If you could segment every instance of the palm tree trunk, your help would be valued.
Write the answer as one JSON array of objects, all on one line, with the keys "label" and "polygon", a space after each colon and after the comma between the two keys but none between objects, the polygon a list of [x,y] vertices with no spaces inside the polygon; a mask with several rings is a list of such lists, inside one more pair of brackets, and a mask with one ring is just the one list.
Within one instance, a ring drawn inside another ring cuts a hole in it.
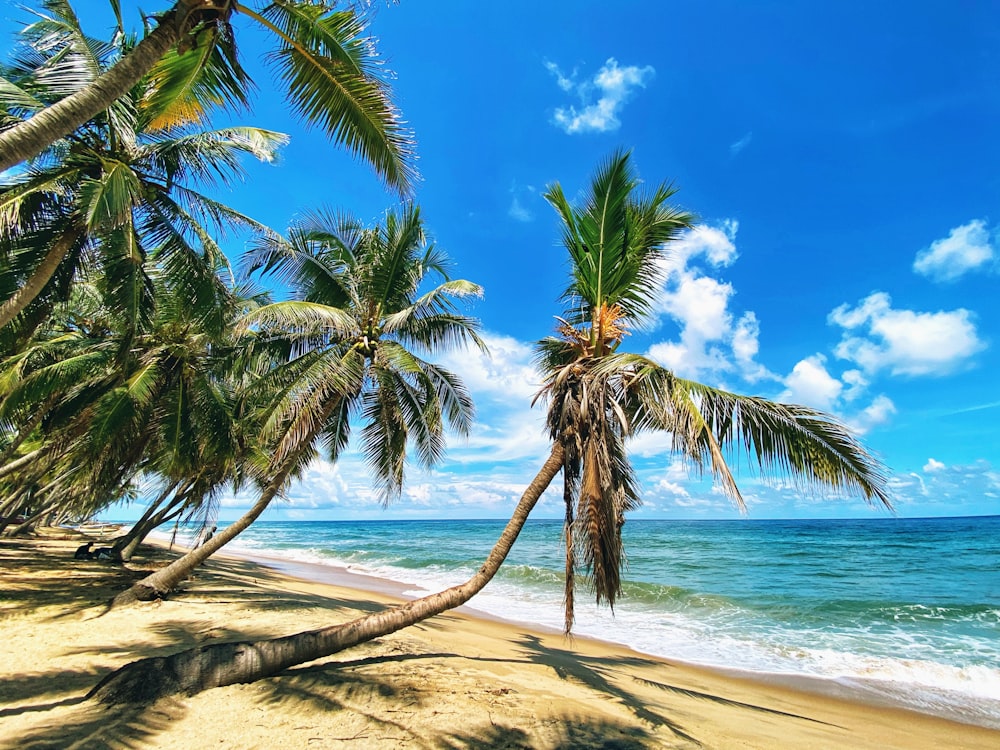
[{"label": "palm tree trunk", "polygon": [[285,466],[265,488],[256,504],[244,515],[203,544],[193,549],[170,564],[139,581],[113,599],[112,606],[116,606],[162,598],[193,572],[202,562],[252,524],[268,506],[281,489],[295,462],[286,461]]},{"label": "palm tree trunk", "polygon": [[458,586],[338,625],[264,641],[218,644],[190,649],[170,656],[144,659],[127,665],[104,678],[88,695],[106,704],[143,703],[176,693],[193,694],[214,687],[255,681],[276,674],[289,667],[328,656],[367,641],[384,636],[466,603],[492,579],[507,556],[535,504],[562,467],[562,447],[556,443],[542,469],[526,489],[503,532],[481,568],[466,582]]},{"label": "palm tree trunk", "polygon": [[25,501],[30,498],[30,490],[22,488],[16,491],[4,500],[0,506],[0,534],[2,534],[13,521],[16,514],[22,507]]},{"label": "palm tree trunk", "polygon": [[59,399],[58,394],[53,394],[37,409],[33,413],[26,423],[21,426],[11,443],[7,445],[0,456],[0,465],[9,460],[27,437],[30,435]]},{"label": "palm tree trunk", "polygon": [[42,261],[24,285],[0,306],[0,327],[5,326],[12,320],[32,302],[47,284],[67,254],[82,234],[82,230],[75,227],[66,231],[55,241]]},{"label": "palm tree trunk", "polygon": [[168,512],[179,503],[183,501],[186,490],[190,483],[190,479],[166,507],[167,508],[159,509],[166,499],[177,487],[180,482],[176,481],[167,486],[160,496],[152,501],[147,509],[126,534],[114,541],[113,547],[124,562],[130,560],[135,549],[148,532],[163,522]]},{"label": "palm tree trunk", "polygon": [[42,454],[43,449],[39,448],[17,459],[8,463],[0,468],[0,478],[19,470],[28,465]]},{"label": "palm tree trunk", "polygon": [[11,531],[7,533],[8,536],[15,537],[32,530],[33,528],[42,517],[58,508],[58,502],[44,507],[43,509],[33,515]]},{"label": "palm tree trunk", "polygon": [[83,89],[59,101],[0,134],[0,172],[8,169],[40,153],[51,144],[71,132],[111,106],[114,101],[124,95],[172,48],[181,40],[192,12],[206,4],[203,0],[177,0],[173,7],[161,16],[155,29],[112,67]]},{"label": "palm tree trunk", "polygon": [[118,553],[123,562],[127,562],[131,560],[134,555],[135,551],[153,529],[172,520],[184,512],[185,508],[183,506],[171,511],[172,503],[168,508],[159,513],[150,520],[143,528],[139,529],[137,533],[131,535],[127,542],[123,543]]}]

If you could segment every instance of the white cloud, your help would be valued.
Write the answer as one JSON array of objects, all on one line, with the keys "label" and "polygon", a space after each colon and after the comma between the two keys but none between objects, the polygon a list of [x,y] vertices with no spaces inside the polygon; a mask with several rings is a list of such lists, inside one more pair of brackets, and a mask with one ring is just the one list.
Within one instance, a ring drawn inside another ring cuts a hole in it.
[{"label": "white cloud", "polygon": [[531,345],[506,335],[485,332],[481,335],[488,349],[487,355],[473,348],[448,352],[438,358],[442,365],[460,375],[474,396],[478,405],[483,399],[508,403],[517,402],[527,406],[541,385],[541,377],[532,361],[533,351]]},{"label": "white cloud", "polygon": [[745,135],[735,142],[730,145],[730,152],[732,156],[736,156],[749,145],[752,139],[753,132],[747,132]]},{"label": "white cloud", "polygon": [[637,88],[644,88],[655,72],[651,66],[632,66],[620,67],[614,58],[610,58],[592,79],[577,83],[575,70],[568,78],[554,62],[546,61],[545,66],[556,78],[557,83],[563,91],[576,93],[584,105],[579,109],[572,105],[554,110],[553,122],[569,134],[588,132],[608,132],[620,128],[619,114],[630,94]]},{"label": "white cloud", "polygon": [[[868,383],[858,370],[849,370],[843,373],[839,379],[828,371],[826,357],[821,354],[815,354],[796,363],[792,371],[783,381],[786,389],[778,396],[777,401],[804,405],[823,411],[838,414],[844,414],[849,404],[862,394]],[[866,408],[844,415],[841,419],[855,432],[863,434],[878,426],[886,423],[896,411],[895,405],[886,395],[877,395]]]},{"label": "white cloud", "polygon": [[823,355],[817,354],[800,361],[794,366],[792,371],[784,380],[786,390],[778,397],[780,401],[811,406],[820,410],[831,411],[843,392],[843,383],[829,374],[825,365],[826,359]]},{"label": "white cloud", "polygon": [[535,190],[532,186],[520,187],[516,183],[510,188],[511,202],[508,212],[508,216],[517,221],[524,223],[530,222],[534,219],[534,215],[526,206],[522,201],[522,198],[527,198],[534,194]]},{"label": "white cloud", "polygon": [[575,86],[574,80],[576,76],[576,68],[573,72],[570,77],[563,75],[558,66],[554,62],[546,61],[544,63],[545,68],[556,77],[557,85],[564,91],[571,92]]},{"label": "white cloud", "polygon": [[707,276],[697,276],[689,274],[679,278],[673,289],[661,299],[660,309],[674,318],[683,322],[685,331],[693,338],[703,341],[714,341],[722,339],[732,328],[732,318],[728,311],[729,300],[734,291],[731,285]]},{"label": "white cloud", "polygon": [[688,230],[680,237],[669,244],[666,249],[665,270],[668,274],[673,271],[683,272],[688,264],[702,255],[713,267],[726,267],[737,259],[738,255],[735,244],[735,238],[739,228],[738,220],[726,219],[717,227],[700,224]]},{"label": "white cloud", "polygon": [[1000,474],[994,470],[988,462],[980,460],[968,465],[948,465],[930,458],[924,468],[924,477],[914,472],[895,476],[889,482],[895,506],[902,514],[913,517],[924,515],[994,515],[1000,512]]},{"label": "white cloud", "polygon": [[937,281],[954,281],[969,272],[980,268],[993,259],[995,255],[984,220],[972,220],[967,224],[951,229],[948,237],[934,241],[930,247],[919,252],[913,265],[914,271]]},{"label": "white cloud", "polygon": [[759,350],[759,322],[753,311],[747,311],[735,320],[729,304],[735,292],[732,286],[710,275],[709,271],[730,265],[738,256],[734,241],[738,226],[737,221],[729,220],[716,227],[697,225],[669,245],[663,267],[664,287],[657,301],[656,312],[677,322],[681,329],[679,341],[665,341],[654,344],[648,349],[648,356],[684,377],[701,378],[726,372],[737,372],[746,380],[752,382],[775,376],[754,360]]},{"label": "white cloud", "polygon": [[[911,375],[944,375],[957,369],[986,346],[977,333],[972,314],[967,310],[920,312],[893,309],[889,295],[879,292],[871,295],[852,308],[845,304],[830,312],[829,321],[845,329],[845,334],[835,350],[837,356],[855,363],[866,373],[887,369],[894,374]],[[860,335],[854,332],[861,328]]]},{"label": "white cloud", "polygon": [[532,213],[525,208],[520,202],[518,197],[515,195],[508,210],[508,215],[517,221],[526,223],[531,221],[534,217]]},{"label": "white cloud", "polygon": [[871,404],[860,412],[848,418],[847,423],[857,434],[865,434],[875,427],[887,423],[897,411],[894,403],[886,395],[878,395]]}]

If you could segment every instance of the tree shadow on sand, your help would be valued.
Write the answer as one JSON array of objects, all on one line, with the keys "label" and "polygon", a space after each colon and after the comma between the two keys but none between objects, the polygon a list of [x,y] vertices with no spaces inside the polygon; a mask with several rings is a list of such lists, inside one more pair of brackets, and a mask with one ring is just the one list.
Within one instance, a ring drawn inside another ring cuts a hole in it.
[{"label": "tree shadow on sand", "polygon": [[152,706],[109,708],[81,699],[82,703],[67,716],[61,718],[57,725],[47,725],[32,729],[18,739],[16,747],[20,750],[63,750],[71,746],[74,750],[137,750],[154,746],[154,737],[184,716],[185,708],[181,702],[174,700],[163,700]]},{"label": "tree shadow on sand", "polygon": [[625,669],[639,667],[656,669],[660,666],[659,662],[639,657],[593,657],[573,651],[548,647],[535,635],[523,634],[519,640],[521,651],[529,661],[547,666],[563,679],[576,681],[616,701],[638,718],[655,726],[665,727],[676,736],[695,743],[701,744],[679,724],[650,707],[647,702],[624,686],[622,681],[629,680],[682,697],[710,702],[760,714],[787,717],[818,724],[829,724],[810,717],[734,700],[718,695],[702,692],[636,676]]},{"label": "tree shadow on sand", "polygon": [[[522,729],[489,719],[489,726],[450,732],[420,728],[407,719],[418,711],[433,712],[438,708],[434,693],[422,686],[395,679],[388,667],[393,664],[405,664],[412,671],[414,663],[448,660],[528,665],[529,660],[467,656],[445,652],[412,653],[397,645],[398,653],[363,656],[351,660],[329,661],[291,669],[261,683],[262,691],[258,698],[261,702],[293,712],[300,710],[302,701],[323,712],[348,711],[353,718],[345,720],[343,736],[323,739],[360,743],[351,747],[377,746],[381,743],[402,743],[406,746],[466,750],[482,748],[576,750],[637,750],[668,747],[686,748],[702,746],[700,742],[680,731],[677,743],[668,745],[640,726],[576,715],[548,719],[536,734],[530,735]],[[505,694],[503,685],[483,683],[484,691],[493,694]],[[377,706],[379,699],[386,699],[393,707],[389,709]],[[364,648],[380,648],[380,641],[375,641]],[[655,725],[662,725],[666,722],[658,716]],[[463,725],[471,720],[466,716]]]},{"label": "tree shadow on sand", "polygon": [[647,750],[651,748],[665,748],[663,744],[641,728],[621,725],[615,722],[601,721],[581,716],[568,717],[549,726],[549,737],[541,747],[520,728],[497,724],[481,731],[458,732],[441,737],[435,745],[443,750],[479,750],[486,748],[505,750],[538,750],[543,747],[549,750]]}]

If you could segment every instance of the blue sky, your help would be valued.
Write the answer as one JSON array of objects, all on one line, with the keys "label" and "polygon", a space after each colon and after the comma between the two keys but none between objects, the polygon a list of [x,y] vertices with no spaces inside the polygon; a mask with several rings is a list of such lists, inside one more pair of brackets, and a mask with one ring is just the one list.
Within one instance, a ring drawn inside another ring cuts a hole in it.
[{"label": "blue sky", "polygon": [[[816,406],[841,416],[888,466],[900,516],[1000,514],[1000,341],[1000,141],[1000,10],[994,2],[549,2],[484,3],[404,0],[378,9],[372,27],[391,72],[396,100],[415,133],[422,177],[416,196],[433,237],[456,260],[456,275],[482,283],[487,295],[471,309],[483,322],[493,359],[467,353],[447,358],[473,389],[480,416],[469,441],[452,441],[447,461],[430,475],[413,472],[403,498],[388,510],[380,509],[358,456],[315,466],[268,519],[505,517],[547,453],[540,408],[529,408],[539,381],[531,366],[531,342],[551,333],[567,269],[555,214],[540,195],[555,180],[572,196],[585,187],[597,164],[617,148],[630,148],[642,179],[676,183],[676,202],[701,217],[699,226],[674,247],[655,328],[629,337],[628,347],[713,386]],[[374,221],[394,200],[369,170],[288,116],[260,58],[266,38],[237,20],[238,42],[260,88],[253,110],[233,120],[291,134],[278,165],[251,165],[249,180],[220,197],[274,227],[282,229],[297,212],[326,204]],[[723,495],[687,473],[662,436],[643,436],[632,445],[646,500],[636,518],[729,518],[737,515]],[[875,516],[859,499],[803,493],[793,485],[767,486],[745,471],[741,480],[752,518]],[[92,32],[102,34],[112,17],[103,0],[76,3]],[[557,492],[535,511],[539,516],[562,516]],[[250,498],[226,498],[222,519],[235,517]],[[5,39],[23,13],[4,10]],[[127,24],[138,25],[135,2],[122,2]],[[243,247],[235,240],[227,249],[237,259]]]}]

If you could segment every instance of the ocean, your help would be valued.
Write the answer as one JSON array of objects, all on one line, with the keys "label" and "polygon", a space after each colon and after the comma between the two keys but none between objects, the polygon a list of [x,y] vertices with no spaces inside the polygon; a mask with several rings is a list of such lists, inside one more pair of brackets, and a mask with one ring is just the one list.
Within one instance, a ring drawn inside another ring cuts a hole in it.
[{"label": "ocean", "polygon": [[[798,683],[871,702],[904,707],[1000,729],[1000,516],[932,519],[674,521],[630,520],[623,529],[628,559],[623,596],[613,611],[595,606],[586,586],[578,586],[575,634],[621,644],[648,654]],[[257,522],[229,545],[227,551],[337,567],[402,583],[408,596],[420,596],[466,580],[478,567],[502,530],[505,521],[434,521]],[[562,521],[530,520],[498,576],[468,606],[491,616],[551,628],[562,628]]]}]

